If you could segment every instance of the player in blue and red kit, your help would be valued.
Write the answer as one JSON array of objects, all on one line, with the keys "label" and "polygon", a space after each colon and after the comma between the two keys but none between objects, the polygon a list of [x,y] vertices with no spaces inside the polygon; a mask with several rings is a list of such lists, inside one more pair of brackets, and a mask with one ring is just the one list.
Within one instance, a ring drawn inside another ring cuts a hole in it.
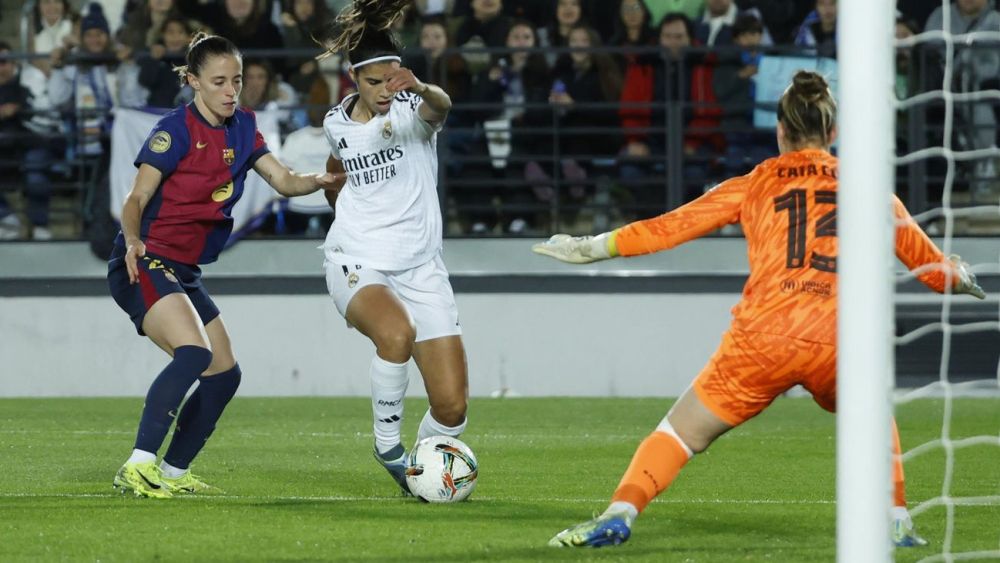
[{"label": "player in blue and red kit", "polygon": [[[251,167],[284,196],[291,197],[334,188],[335,174],[301,175],[293,173],[268,152],[252,112],[237,106],[242,84],[242,56],[232,42],[221,37],[197,34],[191,43],[182,76],[195,91],[194,101],[165,115],[151,132],[135,161],[138,171],[122,210],[122,227],[109,263],[109,285],[115,301],[128,313],[138,330],[173,358],[153,382],[147,394],[133,452],[114,478],[114,486],[143,497],[167,498],[179,492],[191,493],[212,489],[189,472],[189,466],[212,433],[221,414],[238,387],[242,374],[233,354],[230,339],[217,307],[201,284],[199,265],[216,261],[232,230],[231,210],[243,193],[245,178]],[[156,456],[175,417],[178,423],[161,465],[156,465]],[[200,383],[182,408],[180,403],[195,381]]]}]

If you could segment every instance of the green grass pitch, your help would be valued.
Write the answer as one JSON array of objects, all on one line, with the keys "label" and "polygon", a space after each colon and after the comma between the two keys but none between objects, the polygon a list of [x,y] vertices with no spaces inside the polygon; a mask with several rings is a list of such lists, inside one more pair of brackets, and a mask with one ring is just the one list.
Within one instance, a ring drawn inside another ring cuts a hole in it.
[{"label": "green grass pitch", "polygon": [[[236,399],[194,471],[227,492],[221,497],[186,497],[163,501],[124,497],[111,490],[111,479],[130,449],[142,399],[0,399],[0,561],[47,560],[112,561],[297,561],[320,560],[361,561],[833,561],[835,557],[835,419],[807,399],[779,399],[767,412],[727,435],[688,465],[670,490],[647,509],[624,547],[582,551],[546,547],[551,535],[602,510],[637,444],[658,422],[671,403],[661,399],[478,399],[471,402],[469,431],[463,437],[477,453],[481,467],[479,485],[468,503],[431,506],[397,496],[394,485],[370,456],[370,402],[364,398]],[[977,445],[957,452],[952,489],[953,496],[1000,495],[1000,448]],[[998,550],[1000,505],[956,507],[954,550]],[[898,407],[897,414],[905,450],[941,435],[942,401],[925,400]],[[996,435],[1000,424],[1000,399],[956,400],[951,436]],[[941,495],[946,456],[938,450],[913,459],[906,467],[911,505]],[[946,510],[938,506],[916,517],[918,528],[932,543],[932,547],[897,551],[897,561],[913,561],[940,552],[946,523]],[[427,403],[408,399],[404,437],[409,444]]]}]

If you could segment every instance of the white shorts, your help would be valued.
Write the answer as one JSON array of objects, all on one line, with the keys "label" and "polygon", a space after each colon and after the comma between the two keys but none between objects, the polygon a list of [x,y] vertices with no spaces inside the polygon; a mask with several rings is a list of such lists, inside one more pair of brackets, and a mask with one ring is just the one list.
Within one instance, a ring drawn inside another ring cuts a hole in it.
[{"label": "white shorts", "polygon": [[340,314],[346,317],[346,311],[351,300],[362,287],[375,284],[387,286],[402,301],[415,324],[417,342],[443,337],[462,334],[454,294],[442,259],[439,255],[422,265],[408,270],[394,271],[383,271],[372,269],[360,264],[325,262],[326,278],[328,289]]}]

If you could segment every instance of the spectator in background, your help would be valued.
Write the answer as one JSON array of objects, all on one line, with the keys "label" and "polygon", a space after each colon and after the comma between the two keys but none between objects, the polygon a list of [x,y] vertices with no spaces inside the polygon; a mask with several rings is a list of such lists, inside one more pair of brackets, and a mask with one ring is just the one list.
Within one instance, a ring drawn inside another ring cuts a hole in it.
[{"label": "spectator in background", "polygon": [[[456,20],[458,25],[454,35],[456,45],[461,48],[501,47],[505,45],[512,22],[509,18],[502,14],[503,2],[499,0],[471,0],[472,13]],[[477,73],[488,66],[491,58],[488,53],[470,53],[463,54],[472,72]]]},{"label": "spectator in background", "polygon": [[[511,25],[505,44],[511,51],[507,54],[495,56],[492,65],[478,74],[473,82],[471,101],[477,104],[488,104],[496,106],[498,110],[486,111],[473,115],[479,124],[494,123],[499,126],[498,140],[487,139],[483,152],[490,153],[489,147],[491,143],[501,151],[506,147],[509,156],[518,158],[514,174],[508,174],[508,162],[506,158],[495,158],[487,170],[470,167],[469,175],[502,178],[508,175],[516,175],[518,180],[523,180],[532,164],[538,166],[534,159],[551,155],[551,144],[540,133],[524,131],[530,128],[543,128],[552,124],[551,112],[538,106],[547,103],[552,82],[548,63],[541,53],[528,51],[538,46],[538,37],[530,21],[517,21]],[[484,234],[493,230],[498,221],[504,221],[508,232],[518,234],[534,224],[530,207],[539,201],[548,203],[554,199],[554,191],[551,186],[533,186],[534,196],[517,189],[485,186],[463,189],[455,193],[456,201],[470,209],[465,216],[473,234]],[[516,208],[507,216],[498,216],[492,208],[493,200],[499,200],[502,206],[512,204]],[[532,160],[522,168],[521,162]]]},{"label": "spectator in background", "polygon": [[144,0],[133,7],[131,11],[126,14],[126,22],[118,34],[118,42],[129,48],[133,53],[137,53],[148,50],[151,46],[162,42],[162,31],[167,17],[179,17],[180,13],[173,0]]},{"label": "spectator in background", "polygon": [[[40,142],[36,139],[31,139],[25,124],[30,107],[29,103],[30,93],[19,81],[17,61],[9,57],[12,50],[10,44],[0,41],[0,146],[4,159],[14,162],[24,161],[23,189],[27,203],[26,213],[33,227],[33,235],[38,239],[51,238],[51,233],[47,230],[48,220],[49,184],[45,169],[37,166]],[[13,212],[5,198],[0,193],[0,240],[10,240],[20,238],[22,234],[22,225],[19,217]],[[16,170],[5,170],[4,175],[11,179],[16,176]]]},{"label": "spectator in background", "polygon": [[714,73],[713,84],[717,100],[724,109],[721,125],[726,139],[726,154],[723,163],[728,176],[742,175],[752,169],[754,165],[777,154],[773,132],[756,131],[753,127],[753,115],[755,96],[755,78],[761,58],[760,50],[764,27],[757,18],[747,13],[738,17],[732,28],[733,42],[739,48],[738,52],[720,54],[719,63]]},{"label": "spectator in background", "polygon": [[[996,88],[996,82],[1000,77],[1000,49],[995,41],[975,41],[955,40],[952,75],[955,83],[944,86],[955,92],[966,93],[985,89],[990,83]],[[955,108],[957,145],[960,150],[996,149],[997,121],[991,101],[967,103],[956,103]],[[946,7],[950,10],[950,33],[958,35],[979,32],[997,32],[1000,28],[1000,14],[990,7],[988,0],[957,0]],[[995,192],[999,185],[997,159],[991,157],[976,160],[970,175],[973,195],[977,199],[995,201]],[[927,22],[925,31],[943,30],[944,7],[940,7],[932,13]],[[939,42],[939,55],[944,63],[945,47]],[[940,80],[935,87],[940,87]]]},{"label": "spectator in background", "polygon": [[[330,20],[331,16],[324,0],[286,0],[284,10],[281,15],[282,31],[286,48],[301,50],[317,50],[317,40],[324,35],[323,26]],[[318,63],[314,57],[300,56],[289,59],[286,64],[289,73],[287,81],[298,93],[304,95],[312,91],[313,82],[321,78]]]},{"label": "spectator in background", "polygon": [[[653,100],[655,68],[661,57],[650,53],[619,53],[615,55],[623,67],[623,85],[619,112],[626,145],[630,144],[639,137],[645,138],[646,132],[633,130],[649,127],[651,112],[648,106]],[[648,20],[649,11],[639,0],[624,0],[620,7],[620,30],[612,41],[613,46],[626,46],[645,47],[654,45],[654,31],[646,32],[645,24]],[[637,145],[632,147],[637,153],[642,151]],[[648,152],[644,155],[636,154],[632,156],[648,156]],[[630,150],[626,147],[626,155]]]},{"label": "spectator in background", "polygon": [[296,124],[292,122],[293,115],[288,107],[298,105],[298,97],[293,88],[281,80],[268,60],[246,60],[243,64],[243,89],[239,99],[239,106],[257,111],[276,111],[283,134],[296,128]]},{"label": "spectator in background", "polygon": [[67,151],[49,152],[47,156],[55,156],[58,163],[66,155],[84,160],[81,180],[87,187],[83,210],[85,235],[91,242],[91,250],[103,258],[107,257],[108,230],[115,228],[110,212],[109,196],[110,134],[114,107],[119,104],[116,99],[119,58],[113,50],[109,27],[101,5],[95,2],[89,5],[80,23],[79,47],[68,54],[61,49],[53,50],[51,57],[53,70],[49,79],[49,95],[51,103],[70,117],[69,147]]},{"label": "spectator in background", "polygon": [[654,28],[661,22],[664,16],[670,13],[680,13],[692,20],[701,15],[704,6],[705,0],[643,0],[651,15],[651,24]]},{"label": "spectator in background", "polygon": [[33,14],[32,37],[30,43],[35,54],[48,56],[44,58],[35,58],[21,67],[20,82],[30,92],[30,110],[32,115],[25,124],[27,128],[37,135],[47,143],[51,140],[53,151],[59,147],[65,148],[62,122],[51,101],[49,94],[49,77],[51,73],[51,63],[48,55],[54,50],[71,48],[78,43],[78,35],[73,23],[77,16],[70,8],[68,0],[37,0]]},{"label": "spectator in background", "polygon": [[[543,41],[543,45],[554,47],[566,47],[568,43],[568,35],[573,27],[582,23],[586,23],[587,19],[584,15],[581,0],[555,0],[555,19],[545,30]],[[549,62],[554,62],[554,58]]]},{"label": "spectator in background", "polygon": [[195,30],[188,19],[177,16],[169,16],[162,24],[159,42],[151,46],[148,55],[140,56],[138,61],[139,68],[138,81],[141,86],[148,90],[149,94],[146,105],[157,108],[171,108],[193,100],[193,92],[187,84],[182,87],[177,73],[174,69],[184,65],[188,46]]},{"label": "spectator in background", "polygon": [[[667,131],[647,132],[642,128],[667,128],[666,107],[655,107],[645,112],[629,111],[623,107],[620,112],[625,136],[625,145],[622,151],[621,177],[636,208],[637,218],[645,218],[660,214],[666,207],[666,198],[663,177],[666,172]],[[667,13],[662,20],[659,29],[659,44],[663,49],[662,56],[654,58],[651,83],[643,87],[651,91],[650,104],[687,103],[690,97],[691,83],[691,70],[697,57],[687,51],[693,40],[693,22],[681,13]],[[684,178],[702,185],[704,174],[699,166],[684,172]],[[682,115],[682,123],[675,125],[685,129],[690,119],[690,108],[685,108]],[[685,143],[685,154],[694,150]]]},{"label": "spectator in background", "polygon": [[[650,29],[651,15],[645,4],[640,0],[621,0],[618,17],[616,21],[616,30],[609,44],[616,47],[647,47],[655,44],[655,33]],[[623,67],[635,61],[637,56],[630,54],[618,54],[619,62]]]},{"label": "spectator in background", "polygon": [[49,96],[53,105],[72,114],[75,148],[78,153],[87,156],[108,155],[106,135],[110,133],[111,111],[116,104],[115,95],[117,91],[115,72],[118,61],[112,49],[108,24],[100,4],[93,2],[88,7],[88,11],[81,21],[79,47],[68,53],[58,48],[51,53],[52,72],[49,81]]},{"label": "spectator in background", "polygon": [[[521,20],[528,21],[536,29],[544,29],[552,22],[554,15],[551,3],[546,0],[503,0],[501,9],[503,15],[513,20]],[[453,15],[463,17],[474,13],[476,9],[476,0],[455,0],[454,5]]]},{"label": "spectator in background", "polygon": [[823,57],[836,58],[836,34],[837,12],[837,0],[816,0],[814,11],[807,16],[800,27],[795,39],[795,45],[815,48],[816,55]]},{"label": "spectator in background", "polygon": [[[696,37],[699,43],[710,47],[732,45],[732,27],[738,16],[744,13],[754,15],[759,21],[763,21],[760,11],[755,6],[750,6],[745,10],[740,10],[733,0],[705,0],[705,7],[699,24],[696,29]],[[774,44],[766,27],[763,27],[761,43],[765,45]]]},{"label": "spectator in background", "polygon": [[[553,71],[554,80],[548,101],[558,108],[560,134],[558,152],[560,156],[559,164],[565,188],[563,202],[571,205],[564,208],[564,221],[573,222],[579,210],[578,206],[590,192],[587,183],[594,159],[613,156],[621,145],[616,108],[582,107],[578,105],[616,104],[620,99],[622,88],[622,73],[614,58],[606,53],[590,51],[603,45],[596,31],[585,25],[577,25],[570,31],[569,46],[575,50],[560,57]],[[534,185],[550,181],[539,170],[527,178]],[[578,132],[573,129],[604,128],[601,132]]]},{"label": "spectator in background", "polygon": [[[326,81],[319,80],[312,83],[310,91],[304,101],[308,106],[306,111],[307,125],[288,134],[282,145],[281,161],[286,165],[304,173],[310,172],[321,173],[326,169],[327,159],[330,155],[330,148],[323,129],[323,120],[328,111],[331,96]],[[278,234],[302,234],[315,238],[322,238],[332,221],[333,215],[323,190],[311,194],[290,199],[287,206],[274,219],[273,230]]]},{"label": "spectator in background", "polygon": [[[188,17],[202,22],[217,34],[230,40],[241,50],[260,49],[274,50],[283,48],[284,42],[278,27],[269,19],[270,14],[261,0],[177,0],[177,5],[181,12]],[[275,59],[275,67],[282,66]]]},{"label": "spectator in background", "polygon": [[[441,16],[429,16],[421,22],[419,39],[420,51],[416,53],[408,53],[404,60],[404,66],[411,69],[420,81],[439,85],[448,92],[453,102],[467,102],[471,86],[471,79],[464,58],[458,54],[445,55],[444,51],[449,47],[451,43],[445,18]],[[453,124],[452,119],[459,116],[454,109],[449,114],[448,123]]]},{"label": "spectator in background", "polygon": [[[47,55],[57,48],[70,48],[74,46],[76,41],[73,25],[75,17],[68,0],[38,0],[34,8],[32,29],[34,33],[31,43],[34,53]],[[33,64],[48,76],[50,68],[48,59],[39,58],[33,60]]]},{"label": "spectator in background", "polygon": [[717,41],[721,44],[731,44],[731,32],[730,28],[735,23],[739,10],[732,0],[705,0],[705,5],[700,22],[696,30],[698,40],[703,44],[710,47],[715,46]]}]

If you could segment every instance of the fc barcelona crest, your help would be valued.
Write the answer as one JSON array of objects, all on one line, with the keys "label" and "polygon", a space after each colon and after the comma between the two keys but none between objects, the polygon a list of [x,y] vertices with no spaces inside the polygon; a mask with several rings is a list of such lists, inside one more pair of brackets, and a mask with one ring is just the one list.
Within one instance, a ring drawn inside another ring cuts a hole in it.
[{"label": "fc barcelona crest", "polygon": [[235,149],[231,148],[224,148],[223,151],[223,158],[224,162],[228,165],[232,165],[235,160]]}]

